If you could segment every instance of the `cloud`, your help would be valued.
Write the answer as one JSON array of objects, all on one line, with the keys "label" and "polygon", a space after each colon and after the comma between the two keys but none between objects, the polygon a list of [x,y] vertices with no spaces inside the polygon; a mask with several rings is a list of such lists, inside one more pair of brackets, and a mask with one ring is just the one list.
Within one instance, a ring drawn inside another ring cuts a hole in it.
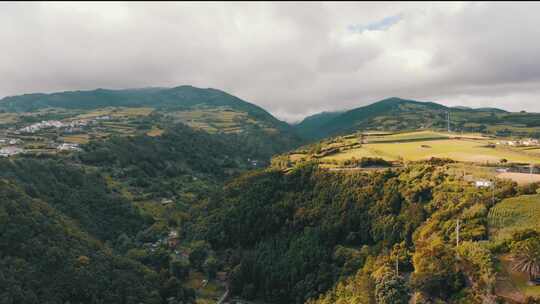
[{"label": "cloud", "polygon": [[450,105],[489,106],[540,111],[540,39],[539,3],[394,3],[195,3],[15,3],[0,3],[0,96],[25,93],[98,88],[127,88],[149,86],[174,86],[184,84],[222,89],[263,107],[283,119],[294,120],[317,111],[343,109],[360,106],[390,96],[436,101]]},{"label": "cloud", "polygon": [[388,16],[380,20],[371,23],[365,24],[367,25],[357,24],[349,25],[348,28],[349,31],[357,33],[362,33],[366,31],[384,31],[389,29],[389,28],[397,23],[402,19],[402,14],[397,14],[399,15]]}]

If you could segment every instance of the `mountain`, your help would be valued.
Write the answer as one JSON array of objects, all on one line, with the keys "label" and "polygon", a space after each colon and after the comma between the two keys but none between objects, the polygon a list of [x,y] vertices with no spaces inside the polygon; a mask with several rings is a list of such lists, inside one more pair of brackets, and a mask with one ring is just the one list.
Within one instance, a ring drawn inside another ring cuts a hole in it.
[{"label": "mountain", "polygon": [[314,138],[318,135],[311,132],[317,130],[335,118],[343,113],[342,111],[337,111],[335,112],[323,112],[312,115],[307,117],[299,123],[294,126],[297,133],[301,136],[307,138]]},{"label": "mountain", "polygon": [[0,119],[0,128],[14,127],[18,129],[25,127],[29,124],[49,120],[61,120],[66,123],[82,118],[91,119],[106,116],[111,121],[103,123],[99,131],[88,132],[87,137],[107,137],[112,134],[134,135],[136,133],[145,133],[151,129],[155,131],[179,123],[214,134],[233,134],[243,144],[258,152],[252,157],[269,159],[272,154],[279,153],[298,145],[300,141],[289,124],[279,120],[262,108],[222,91],[210,88],[204,89],[185,85],[171,88],[149,88],[114,90],[102,89],[87,91],[72,91],[47,94],[30,94],[7,97],[0,100],[0,111],[5,115],[12,114],[12,120],[3,125],[4,120]]},{"label": "mountain", "polygon": [[[419,127],[419,125],[433,119],[439,120],[438,116],[444,114],[447,109],[445,106],[430,102],[421,102],[393,97],[365,106],[346,111],[342,113],[336,113],[328,120],[328,115],[307,117],[309,118],[308,124],[301,122],[297,127],[297,133],[307,138],[314,139],[318,139],[339,134],[350,133],[360,129],[397,129]],[[404,114],[409,115],[406,122],[404,119]],[[443,120],[443,116],[439,117]]]},{"label": "mountain", "polygon": [[484,132],[500,135],[507,130],[515,135],[524,136],[540,136],[540,124],[538,120],[540,114],[532,113],[513,113],[494,108],[480,108],[476,109],[464,107],[449,107],[433,102],[423,102],[392,97],[369,105],[349,110],[342,113],[322,114],[310,116],[295,127],[298,134],[307,140],[316,140],[331,136],[352,133],[359,130],[380,130],[389,131],[427,129],[444,129],[448,127],[447,115],[450,114],[450,128],[454,131]]},{"label": "mountain", "polygon": [[178,110],[194,108],[198,106],[219,107],[226,107],[246,113],[253,117],[285,129],[287,124],[277,119],[262,108],[222,91],[210,88],[204,89],[186,85],[170,88],[148,88],[115,90],[101,89],[86,91],[70,91],[47,94],[40,93],[6,97],[0,100],[0,109],[10,112],[28,112],[48,108],[85,109],[96,109],[106,107],[154,107],[160,110]]}]

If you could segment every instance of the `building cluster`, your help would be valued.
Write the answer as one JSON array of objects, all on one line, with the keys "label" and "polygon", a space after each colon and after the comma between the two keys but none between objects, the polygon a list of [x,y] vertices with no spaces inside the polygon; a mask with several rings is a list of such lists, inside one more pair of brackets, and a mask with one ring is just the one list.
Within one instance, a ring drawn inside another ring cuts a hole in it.
[{"label": "building cluster", "polygon": [[8,146],[0,149],[0,157],[7,157],[22,153],[24,152],[24,149],[14,146]]},{"label": "building cluster", "polygon": [[58,144],[57,149],[59,151],[81,151],[81,149],[78,144],[74,143],[63,143],[59,145]]},{"label": "building cluster", "polygon": [[[180,241],[180,239],[177,231],[171,230],[168,235],[169,236],[163,237],[152,243],[146,243],[142,246],[148,248],[149,248],[151,252],[153,252],[159,247],[165,246],[169,248],[170,249],[176,249]],[[180,252],[175,251],[175,253],[180,254]]]},{"label": "building cluster", "polygon": [[540,145],[540,143],[538,139],[534,139],[530,138],[529,139],[511,140],[505,141],[507,140],[497,141],[496,143],[497,145],[518,146],[536,146]]},{"label": "building cluster", "polygon": [[0,138],[0,144],[5,144],[14,145],[18,144],[22,142],[20,139],[14,138]]},{"label": "building cluster", "polygon": [[60,128],[64,126],[64,123],[61,122],[56,120],[52,120],[48,121],[44,121],[27,126],[22,128],[18,130],[20,133],[34,133],[43,129],[54,128]]},{"label": "building cluster", "polygon": [[56,120],[52,120],[44,121],[27,126],[22,128],[17,131],[20,133],[34,133],[44,129],[57,128],[55,129],[65,128],[66,132],[70,133],[79,130],[79,128],[84,127],[101,120],[109,120],[111,116],[107,115],[96,117],[92,119],[80,119],[67,122],[63,122]]}]

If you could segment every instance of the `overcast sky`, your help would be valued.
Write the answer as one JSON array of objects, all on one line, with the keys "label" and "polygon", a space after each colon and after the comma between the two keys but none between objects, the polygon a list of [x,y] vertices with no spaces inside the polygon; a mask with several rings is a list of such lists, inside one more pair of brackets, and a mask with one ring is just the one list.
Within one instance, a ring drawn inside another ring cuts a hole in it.
[{"label": "overcast sky", "polygon": [[218,88],[261,106],[280,118],[293,122],[318,111],[344,109],[361,106],[391,96],[440,102],[447,105],[488,106],[516,110],[540,111],[540,3],[222,3],[153,3],[0,3],[0,97],[33,92],[49,92],[80,89],[191,85]]}]

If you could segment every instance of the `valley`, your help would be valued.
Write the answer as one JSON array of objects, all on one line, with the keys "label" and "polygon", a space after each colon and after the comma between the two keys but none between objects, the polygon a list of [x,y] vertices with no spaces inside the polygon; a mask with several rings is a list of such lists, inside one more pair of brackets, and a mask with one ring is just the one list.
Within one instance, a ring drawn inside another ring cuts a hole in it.
[{"label": "valley", "polygon": [[[540,182],[540,145],[536,137],[511,134],[493,134],[490,130],[450,131],[436,125],[410,130],[412,116],[403,116],[398,125],[386,121],[384,129],[355,125],[345,128],[353,132],[317,139],[301,138],[298,126],[288,126],[261,109],[239,101],[224,92],[188,87],[139,91],[93,91],[57,93],[30,102],[10,97],[2,115],[0,181],[6,185],[0,212],[0,227],[13,227],[3,232],[2,264],[22,261],[26,270],[9,270],[10,285],[21,293],[6,292],[17,302],[26,294],[38,299],[78,300],[69,293],[46,294],[39,282],[50,271],[60,283],[87,270],[93,290],[73,285],[74,290],[116,303],[118,293],[135,294],[128,285],[97,286],[97,279],[119,275],[143,288],[125,303],[134,303],[141,298],[150,303],[216,303],[225,294],[223,302],[323,304],[331,303],[380,304],[375,298],[390,297],[387,303],[405,303],[412,297],[419,303],[481,303],[488,300],[523,302],[540,294],[539,286],[528,286],[523,271],[515,271],[513,257],[538,239],[536,220]],[[48,244],[28,231],[17,228],[22,222],[35,221],[35,230],[50,229],[44,217],[19,201],[38,202],[61,229]],[[17,237],[39,242],[53,264],[39,265],[37,252],[18,245]],[[28,289],[22,280],[29,272],[38,274],[38,284]],[[75,237],[82,247],[70,251],[63,239]],[[105,262],[114,272],[97,274]],[[342,113],[321,116],[327,123]],[[61,287],[52,283],[46,286],[51,291]],[[107,251],[112,261],[99,257]],[[427,105],[413,103],[415,111]],[[120,271],[118,263],[130,264]],[[148,93],[159,100],[150,102]],[[80,101],[70,103],[64,96]]]}]

